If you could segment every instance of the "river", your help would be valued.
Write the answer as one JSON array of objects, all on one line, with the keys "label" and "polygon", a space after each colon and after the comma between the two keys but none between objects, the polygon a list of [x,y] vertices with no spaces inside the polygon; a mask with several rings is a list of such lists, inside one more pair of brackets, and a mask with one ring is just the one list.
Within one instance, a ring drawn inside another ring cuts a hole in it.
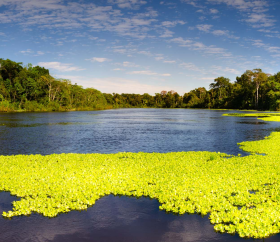
[{"label": "river", "polygon": [[[129,152],[158,152],[162,153],[180,151],[217,151],[235,155],[247,155],[247,153],[240,150],[237,145],[238,142],[262,139],[273,131],[280,131],[280,124],[276,122],[266,122],[253,117],[225,117],[221,114],[235,111],[204,110],[196,109],[118,109],[113,110],[81,112],[25,113],[0,113],[0,155],[32,154],[75,153],[106,153]],[[181,215],[169,214],[159,210],[159,202],[148,198],[118,197],[111,195],[97,201],[95,205],[86,211],[72,211],[67,214],[63,214],[51,219],[35,214],[28,217],[15,217],[10,220],[0,217],[0,241],[82,241],[130,241],[174,241],[178,242],[183,241],[211,242],[216,241],[246,241],[237,235],[219,234],[215,232],[207,217],[202,218],[198,215]],[[0,213],[10,210],[12,206],[11,202],[18,199],[5,192],[0,192]],[[263,240],[269,242],[280,241],[280,234]],[[248,241],[264,241],[249,239]]]}]

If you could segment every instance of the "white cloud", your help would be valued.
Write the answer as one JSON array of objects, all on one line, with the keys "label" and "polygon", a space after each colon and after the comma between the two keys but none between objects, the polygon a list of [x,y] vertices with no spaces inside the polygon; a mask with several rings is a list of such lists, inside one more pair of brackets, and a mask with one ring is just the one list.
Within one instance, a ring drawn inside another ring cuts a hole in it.
[{"label": "white cloud", "polygon": [[151,52],[149,51],[139,51],[136,53],[141,54],[148,56],[152,56]]},{"label": "white cloud", "polygon": [[146,4],[148,2],[141,0],[108,0],[108,3],[113,4],[117,4],[119,8],[138,8],[142,5]]},{"label": "white cloud", "polygon": [[228,32],[230,31],[224,30],[214,30],[212,33],[215,35],[219,35],[217,36],[222,35],[228,35]]},{"label": "white cloud", "polygon": [[231,33],[227,30],[211,30],[213,26],[214,25],[205,24],[201,24],[196,26],[199,30],[207,33],[211,33],[217,36],[223,36],[233,39],[239,39],[241,38],[236,36],[229,34]]},{"label": "white cloud", "polygon": [[274,26],[276,21],[273,18],[273,16],[270,16],[264,13],[268,11],[268,5],[269,7],[268,1],[264,0],[206,0],[210,3],[217,4],[225,4],[231,7],[238,9],[244,15],[244,19],[243,20],[251,24],[254,28],[258,28],[269,27]]},{"label": "white cloud", "polygon": [[36,65],[44,67],[48,69],[52,69],[62,72],[77,71],[79,71],[86,70],[75,66],[72,65],[74,64],[70,64],[58,62],[40,62]]},{"label": "white cloud", "polygon": [[164,21],[163,23],[162,21],[162,26],[167,27],[167,28],[170,27],[174,27],[178,24],[183,25],[187,23],[183,21]]},{"label": "white cloud", "polygon": [[56,29],[60,30],[67,29],[81,29],[85,27],[94,31],[106,31],[118,33],[118,35],[134,37],[134,38],[143,39],[149,36],[148,33],[153,22],[156,22],[157,12],[150,7],[139,13],[135,12],[134,16],[129,18],[123,12],[122,8],[130,8],[135,9],[142,5],[146,4],[146,1],[138,0],[109,0],[112,5],[116,5],[122,10],[113,8],[113,6],[99,6],[90,2],[86,3],[57,0],[46,0],[42,1],[34,0],[0,0],[0,6],[5,6],[5,10],[0,13],[0,23],[18,23],[22,29],[28,29],[32,30],[33,28],[48,29]]},{"label": "white cloud", "polygon": [[90,59],[85,59],[92,62],[97,62],[102,63],[107,61],[111,61],[109,60],[111,59],[103,58],[94,57]]},{"label": "white cloud", "polygon": [[229,73],[233,74],[238,75],[241,73],[239,70],[227,67],[217,66],[218,65],[214,65],[212,66],[211,66],[210,70],[218,71],[220,73]]},{"label": "white cloud", "polygon": [[206,24],[202,24],[200,25],[195,26],[201,31],[208,32],[209,32],[209,30],[214,26],[212,25]]},{"label": "white cloud", "polygon": [[180,65],[180,66],[191,71],[195,71],[199,72],[203,71],[194,64],[192,63],[183,63],[181,64]]},{"label": "white cloud", "polygon": [[252,40],[253,44],[252,43],[253,46],[262,47],[266,46],[263,42],[262,40]]},{"label": "white cloud", "polygon": [[217,78],[215,77],[204,77],[199,79],[203,80],[213,80]]},{"label": "white cloud", "polygon": [[24,54],[28,54],[35,53],[30,49],[28,49],[24,51],[20,51],[20,53]]},{"label": "white cloud", "polygon": [[252,45],[258,47],[258,48],[262,48],[271,54],[273,54],[270,56],[275,57],[279,57],[280,53],[280,47],[276,46],[272,46],[269,44],[264,43],[262,40],[250,40],[252,41]]},{"label": "white cloud", "polygon": [[179,44],[181,46],[185,47],[189,47],[192,42],[193,44],[193,41],[191,40],[186,39],[186,40],[181,37],[177,37],[179,38],[174,38],[169,41],[172,42]]},{"label": "white cloud", "polygon": [[159,57],[155,57],[155,60],[160,61],[158,60],[163,60],[165,58],[161,56],[157,56]]},{"label": "white cloud", "polygon": [[275,34],[279,34],[279,31],[275,31],[266,29],[261,29],[257,30],[260,32],[267,33]]},{"label": "white cloud", "polygon": [[157,76],[170,76],[172,75],[168,73],[162,74],[158,74],[158,73],[147,70],[148,71],[136,71],[128,72],[128,74],[135,74],[142,75]]},{"label": "white cloud", "polygon": [[230,73],[238,75],[241,73],[240,71],[232,68],[227,67],[222,70],[225,72]]},{"label": "white cloud", "polygon": [[173,60],[169,61],[166,60],[162,62],[167,63],[173,64],[171,63],[175,63],[177,62]]},{"label": "white cloud", "polygon": [[271,19],[271,17],[263,13],[251,13],[246,21],[246,22],[251,23],[254,28],[258,28],[271,27],[275,25],[276,20]]},{"label": "white cloud", "polygon": [[114,49],[113,52],[123,54],[127,53],[127,49],[122,49],[118,48],[120,49]]},{"label": "white cloud", "polygon": [[116,68],[112,70],[116,71],[123,71],[125,69],[118,68]]},{"label": "white cloud", "polygon": [[216,14],[220,12],[216,9],[210,9],[210,13],[212,14]]},{"label": "white cloud", "polygon": [[243,11],[248,10],[252,10],[252,9],[256,11],[263,8],[267,6],[267,2],[266,1],[256,0],[206,0],[210,3],[219,4],[225,4],[232,7],[236,8]]},{"label": "white cloud", "polygon": [[232,39],[239,39],[241,38],[230,34],[228,30],[215,30],[211,32],[213,33],[211,34],[213,34],[217,36],[225,36]]},{"label": "white cloud", "polygon": [[199,7],[200,6],[196,4],[200,1],[198,0],[181,0],[181,1],[191,5],[195,7]]},{"label": "white cloud", "polygon": [[196,42],[191,40],[185,40],[181,37],[177,38],[175,38],[170,40],[169,42],[171,42],[179,44],[179,46],[186,47],[187,47],[192,50],[197,51],[199,51],[205,54],[212,54],[227,58],[230,57],[231,57],[232,54],[231,53],[226,51],[224,48],[220,48],[213,45],[207,46],[200,42]]},{"label": "white cloud", "polygon": [[121,64],[121,65],[125,67],[138,67],[140,66],[132,62],[131,62],[126,61]]},{"label": "white cloud", "polygon": [[170,31],[171,30],[166,29],[162,35],[159,36],[162,38],[174,37],[173,36],[174,32]]}]

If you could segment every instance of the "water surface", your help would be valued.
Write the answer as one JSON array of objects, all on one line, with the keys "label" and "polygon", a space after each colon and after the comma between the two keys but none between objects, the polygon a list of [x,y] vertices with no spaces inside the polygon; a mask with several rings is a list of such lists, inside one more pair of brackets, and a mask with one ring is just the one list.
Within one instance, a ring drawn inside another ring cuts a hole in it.
[{"label": "water surface", "polygon": [[[273,131],[279,131],[280,124],[276,122],[266,122],[253,117],[225,117],[221,115],[232,111],[171,109],[120,109],[114,110],[83,112],[43,113],[6,113],[0,114],[0,155],[30,154],[77,153],[104,153],[131,152],[159,152],[163,153],[178,151],[217,151],[235,155],[240,154],[247,155],[247,153],[240,150],[237,145],[238,142],[262,139]],[[199,242],[226,241],[245,241],[236,235],[219,234],[215,232],[207,217],[202,218],[198,215],[188,215],[178,216],[160,211],[158,202],[149,198],[117,197],[110,195],[97,201],[95,205],[86,211],[79,212],[75,211],[50,219],[35,213],[28,217],[16,217],[10,220],[0,218],[0,241],[154,241],[195,241]],[[11,210],[11,202],[17,199],[6,192],[0,192],[0,212]],[[280,236],[276,235],[264,240],[268,242],[280,241]],[[264,241],[251,239],[246,241]]]}]

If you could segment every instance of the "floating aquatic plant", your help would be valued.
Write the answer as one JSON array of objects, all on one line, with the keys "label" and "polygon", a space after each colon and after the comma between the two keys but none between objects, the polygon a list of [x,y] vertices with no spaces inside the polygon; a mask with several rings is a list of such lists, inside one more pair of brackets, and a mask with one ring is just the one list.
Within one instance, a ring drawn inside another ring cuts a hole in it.
[{"label": "floating aquatic plant", "polygon": [[280,113],[274,113],[266,112],[264,113],[233,113],[223,114],[223,116],[227,116],[244,117],[257,117],[259,119],[266,121],[271,121],[280,122]]},{"label": "floating aquatic plant", "polygon": [[[210,152],[141,153],[93,154],[56,154],[44,156],[40,155],[30,155],[0,156],[0,190],[7,191],[22,199],[13,202],[13,211],[3,212],[4,217],[8,218],[21,215],[28,215],[34,212],[50,217],[54,217],[61,213],[66,213],[72,210],[83,210],[95,204],[96,200],[109,194],[141,197],[148,196],[159,201],[160,209],[178,214],[195,213],[203,215],[210,214],[209,218],[216,231],[230,233],[236,233],[243,237],[263,238],[280,232],[280,133],[274,132],[269,137],[259,141],[243,142],[239,144],[242,149],[253,154],[243,157]],[[261,153],[267,155],[257,155]]]}]

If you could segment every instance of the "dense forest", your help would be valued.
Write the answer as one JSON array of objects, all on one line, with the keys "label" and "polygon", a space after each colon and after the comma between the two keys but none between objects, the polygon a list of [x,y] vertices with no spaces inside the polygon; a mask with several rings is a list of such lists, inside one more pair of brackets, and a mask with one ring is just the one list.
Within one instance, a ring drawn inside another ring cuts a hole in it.
[{"label": "dense forest", "polygon": [[146,93],[142,95],[138,94],[111,94],[103,93],[93,88],[84,88],[65,79],[57,79],[51,76],[48,69],[30,64],[24,67],[22,63],[15,62],[8,59],[0,59],[0,111],[56,111],[79,110],[96,110],[112,108],[146,107],[163,108],[190,108],[241,109],[276,110],[280,110],[280,72],[274,75],[264,73],[261,69],[247,70],[233,83],[227,78],[223,77],[218,77],[210,85],[208,90],[204,87],[197,88],[181,96],[176,91],[162,91],[152,96]]},{"label": "dense forest", "polygon": [[140,107],[175,108],[203,108],[226,109],[246,109],[269,110],[280,110],[280,72],[274,75],[266,74],[260,69],[256,69],[252,70],[248,70],[240,77],[236,77],[236,80],[233,84],[228,78],[222,77],[216,78],[213,83],[210,84],[208,92],[205,87],[199,87],[181,96],[176,91],[163,91],[152,96],[148,94],[141,95],[135,94],[104,94],[108,103],[116,107],[129,107],[133,106]]},{"label": "dense forest", "polygon": [[50,75],[49,70],[38,66],[33,67],[31,63],[24,67],[23,68],[22,63],[14,62],[8,59],[6,60],[0,58],[0,111],[13,111],[17,110],[28,111],[56,111],[79,110],[92,110],[110,108],[103,94],[99,91],[93,88],[84,88],[76,84],[72,84],[71,81],[62,79],[56,79]]}]

